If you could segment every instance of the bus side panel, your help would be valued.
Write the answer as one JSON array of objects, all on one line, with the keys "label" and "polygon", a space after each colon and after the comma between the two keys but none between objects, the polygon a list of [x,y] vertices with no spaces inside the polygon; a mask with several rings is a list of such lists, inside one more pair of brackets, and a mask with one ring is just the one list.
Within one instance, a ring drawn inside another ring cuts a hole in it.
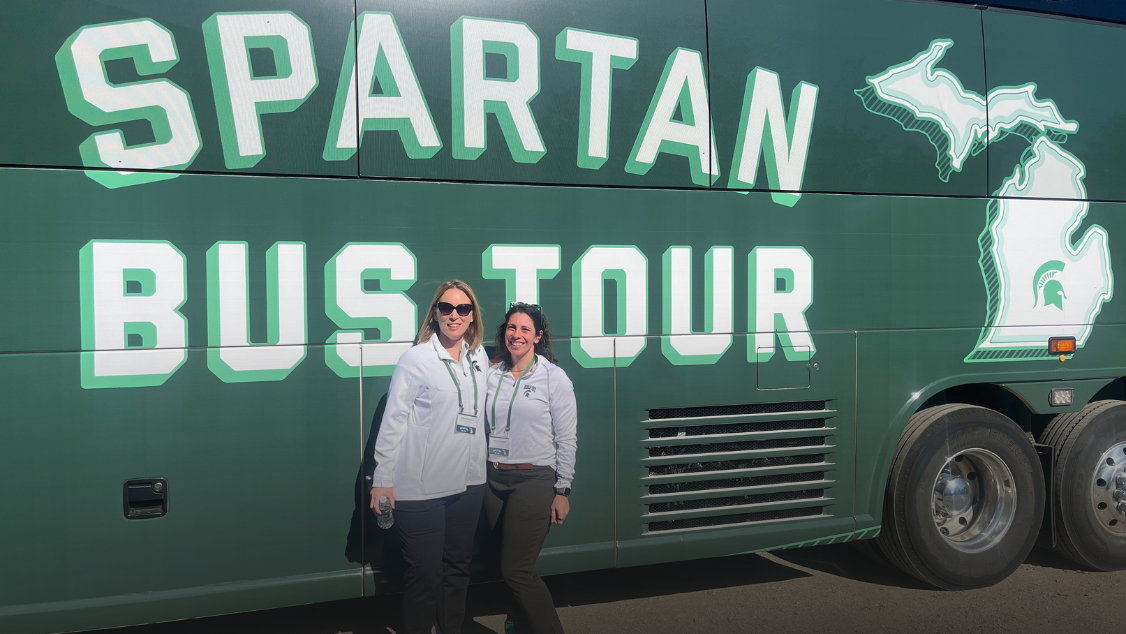
[{"label": "bus side panel", "polygon": [[[662,79],[675,59],[701,79],[698,103],[707,103],[708,45],[703,0],[580,0],[564,3],[481,0],[471,3],[419,3],[408,0],[358,0],[357,11],[390,11],[400,32],[443,147],[430,155],[408,155],[398,133],[367,131],[359,151],[361,176],[421,178],[441,180],[608,185],[643,187],[708,187],[707,173],[718,160],[705,146],[702,159],[691,163],[688,156],[701,154],[692,144],[669,152],[676,143],[666,142],[656,157],[633,161],[646,129],[660,130],[660,113],[650,120],[649,112],[661,91],[677,88],[675,76],[667,85]],[[514,46],[502,55],[497,45],[485,44],[484,71],[486,79],[518,79],[521,71],[507,67],[531,50],[529,31],[538,45],[538,92],[527,102],[534,128],[512,125],[511,104],[486,103],[483,121],[466,117],[464,127],[452,117],[481,91],[465,82],[451,70],[469,63],[470,39],[462,37],[463,20],[513,22],[502,34],[498,25],[484,27],[503,38],[511,34],[527,44],[518,54]],[[591,109],[592,82],[582,79],[591,73],[591,53],[583,51],[593,40],[612,49],[606,119]],[[689,112],[676,115],[698,121],[707,114]],[[483,125],[483,148],[472,133]],[[534,149],[537,134],[543,151]],[[592,155],[590,138],[596,139]]]},{"label": "bus side panel", "polygon": [[[167,145],[134,167],[179,171],[356,176],[356,156],[323,159],[326,135],[334,110],[340,73],[354,17],[350,0],[248,0],[235,3],[211,0],[188,3],[160,3],[126,0],[112,3],[79,3],[67,10],[35,2],[8,6],[0,29],[7,51],[18,52],[21,61],[2,70],[3,82],[12,89],[0,100],[0,113],[11,122],[0,145],[0,161],[11,165],[90,167],[97,152],[85,157],[80,148],[92,135],[120,131],[128,148],[153,143]],[[153,65],[148,45],[112,48],[103,53],[105,78],[109,84],[165,82],[161,107],[128,108],[135,96],[116,95],[114,105],[123,109],[106,114],[82,100],[74,57],[102,38],[132,37],[156,46],[162,59]],[[282,27],[275,34],[246,37],[244,60],[229,43],[226,57],[219,47],[219,30],[214,14],[239,14],[246,33],[264,29],[274,34],[269,20]],[[256,116],[230,105],[231,84],[236,94],[254,92],[260,103],[251,106]],[[100,177],[110,187],[137,186],[145,175],[122,178],[109,171]],[[281,78],[283,85],[249,88],[235,78],[239,72],[249,72],[250,82]],[[205,38],[211,39],[216,59],[210,60]],[[170,34],[171,53],[162,46]],[[343,122],[355,128],[355,118]],[[84,32],[88,39],[74,39]]]},{"label": "bus side panel", "polygon": [[[292,241],[316,237],[295,229],[303,223],[297,216],[280,217],[264,198],[208,186],[228,179],[191,175],[162,184],[180,192],[169,196],[141,189],[107,191],[77,172],[3,170],[10,219],[3,237],[5,311],[0,318],[6,336],[0,360],[4,408],[0,468],[5,483],[0,504],[14,514],[0,526],[0,540],[7,544],[0,567],[0,620],[36,631],[101,627],[361,595],[359,534],[348,544],[361,446],[359,379],[339,377],[327,367],[325,344],[279,346],[288,369],[261,371],[239,366],[239,355],[272,338],[271,293],[270,250],[290,242],[289,267],[305,266],[304,296],[293,296],[293,273],[285,293],[324,316],[323,264],[340,245],[294,251]],[[209,288],[222,277],[207,256],[221,242],[240,244],[247,241],[243,271],[247,273],[245,307],[223,298],[223,308],[246,316],[246,343],[238,347],[204,348],[216,333],[208,331]],[[122,346],[162,346],[162,350],[71,351],[100,340],[91,330],[95,311],[112,311],[113,301],[148,301],[169,302],[157,311],[125,319]],[[168,508],[165,516],[127,520],[126,482],[153,478],[165,479]],[[110,283],[94,289],[92,279],[112,267],[105,254],[137,253],[145,248],[148,260],[108,273]],[[17,355],[20,346],[59,352]],[[114,371],[114,355],[132,355]]]},{"label": "bus side panel", "polygon": [[[52,631],[121,625],[356,596],[361,592],[358,564],[347,560],[344,547],[353,506],[350,491],[358,455],[358,381],[327,380],[311,363],[297,368],[286,383],[222,384],[207,369],[207,349],[186,350],[184,366],[162,386],[129,389],[81,389],[76,378],[83,353],[0,354],[0,382],[4,407],[2,478],[7,482],[0,503],[12,513],[0,529],[4,544],[0,621],[5,631]],[[144,511],[144,501],[127,502],[131,480],[162,478],[168,513],[162,517],[128,518],[132,510]],[[314,346],[308,356],[323,357],[323,347]]]},{"label": "bus side panel", "polygon": [[[972,7],[938,6],[921,3],[878,0],[849,1],[795,0],[784,2],[746,2],[742,0],[709,0],[708,17],[710,83],[719,155],[725,171],[716,187],[747,188],[750,180],[756,189],[796,189],[795,184],[773,184],[767,164],[733,182],[743,115],[750,105],[745,99],[752,77],[759,77],[758,83],[777,81],[788,121],[794,122],[801,100],[813,101],[813,93],[801,83],[817,87],[812,129],[800,190],[819,192],[880,193],[975,196],[986,195],[986,160],[969,158],[958,169],[948,168],[942,180],[936,167],[936,148],[924,133],[906,132],[898,121],[871,113],[858,93],[869,87],[866,80],[927,50],[934,40],[950,40],[953,44],[939,65],[956,73],[966,90],[984,94],[985,84],[980,12]],[[766,133],[761,154],[774,154],[770,135]]]},{"label": "bus side panel", "polygon": [[[1126,126],[1121,115],[1122,89],[1111,70],[1126,53],[1126,29],[1121,25],[1099,25],[1077,21],[986,10],[983,14],[983,26],[986,38],[989,91],[1033,85],[1036,99],[1054,103],[1063,119],[1075,124],[1074,132],[1054,136],[1055,141],[1083,165],[1085,197],[1081,191],[1054,191],[1051,197],[1119,201],[1126,200],[1126,185],[1121,177],[1121,148],[1126,142]],[[1016,135],[989,146],[989,164],[992,188],[995,192],[1012,173],[1030,145]],[[991,111],[992,124],[1005,123],[1000,115]]]}]

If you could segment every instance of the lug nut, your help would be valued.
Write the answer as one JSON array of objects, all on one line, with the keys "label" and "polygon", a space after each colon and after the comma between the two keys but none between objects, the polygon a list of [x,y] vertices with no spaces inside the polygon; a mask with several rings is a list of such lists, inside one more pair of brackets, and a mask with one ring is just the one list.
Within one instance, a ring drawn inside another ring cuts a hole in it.
[{"label": "lug nut", "polygon": [[1115,490],[1112,494],[1113,498],[1118,501],[1126,501],[1126,489],[1119,488]]},{"label": "lug nut", "polygon": [[1124,516],[1126,516],[1126,502],[1120,502],[1117,506],[1117,508],[1118,512]]},{"label": "lug nut", "polygon": [[1126,488],[1126,474],[1119,474],[1116,479],[1116,486],[1121,489],[1122,488]]}]

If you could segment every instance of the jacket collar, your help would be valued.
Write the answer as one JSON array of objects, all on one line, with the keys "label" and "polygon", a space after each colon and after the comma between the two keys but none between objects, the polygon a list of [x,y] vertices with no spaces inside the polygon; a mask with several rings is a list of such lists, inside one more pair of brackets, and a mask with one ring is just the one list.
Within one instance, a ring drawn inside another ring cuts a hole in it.
[{"label": "jacket collar", "polygon": [[[454,361],[452,355],[443,347],[437,334],[433,334],[430,339],[431,344],[438,354],[439,359]],[[468,343],[463,339],[461,343],[461,357],[463,361],[469,352]]]}]

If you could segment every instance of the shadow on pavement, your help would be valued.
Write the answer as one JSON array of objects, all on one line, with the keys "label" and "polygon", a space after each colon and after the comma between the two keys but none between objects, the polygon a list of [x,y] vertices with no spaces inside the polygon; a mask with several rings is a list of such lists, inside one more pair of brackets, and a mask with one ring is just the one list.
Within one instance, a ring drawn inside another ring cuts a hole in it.
[{"label": "shadow on pavement", "polygon": [[770,554],[789,563],[818,571],[825,574],[870,584],[920,590],[936,590],[932,587],[904,573],[890,564],[862,554],[852,544],[837,544],[835,545],[819,546],[790,550],[774,551]]},{"label": "shadow on pavement", "polygon": [[1025,560],[1025,564],[1046,568],[1069,571],[1086,571],[1090,570],[1051,550],[1040,548],[1034,548],[1030,554]]},{"label": "shadow on pavement", "polygon": [[[858,551],[854,544],[838,544],[790,550],[774,551],[770,554],[781,560],[826,574],[870,584],[920,590],[939,591],[896,568],[887,561],[868,556]],[[1051,550],[1034,548],[1024,562],[1029,565],[1060,570],[1075,571],[1083,568]]]},{"label": "shadow on pavement", "polygon": [[[846,544],[772,552],[769,558],[755,554],[558,575],[545,578],[559,607],[599,604],[726,588],[759,585],[809,577],[804,568],[828,575],[875,585],[939,592],[890,566],[879,563]],[[267,632],[271,634],[387,634],[401,631],[400,608],[401,594],[392,594],[271,610],[112,630],[113,634],[242,634],[249,632]],[[506,614],[507,598],[502,582],[478,583],[470,587],[464,634],[484,634],[494,632],[473,619]],[[1025,563],[1035,566],[1067,570],[1078,569],[1070,561],[1048,550],[1035,549]]]},{"label": "shadow on pavement", "polygon": [[[727,557],[558,575],[545,578],[559,607],[604,603],[732,587],[771,583],[810,576],[804,572],[771,561],[758,555],[740,555]],[[271,634],[382,634],[401,631],[400,608],[401,595],[394,595],[346,600],[265,611],[205,618],[112,630],[116,634],[243,634],[249,632],[267,632]],[[470,586],[463,634],[485,634],[493,631],[473,621],[475,617],[501,615],[507,612],[507,598],[502,582],[490,582]]]},{"label": "shadow on pavement", "polygon": [[810,576],[806,573],[778,564],[755,554],[687,561],[544,577],[558,606],[595,604],[731,587],[771,583]]}]

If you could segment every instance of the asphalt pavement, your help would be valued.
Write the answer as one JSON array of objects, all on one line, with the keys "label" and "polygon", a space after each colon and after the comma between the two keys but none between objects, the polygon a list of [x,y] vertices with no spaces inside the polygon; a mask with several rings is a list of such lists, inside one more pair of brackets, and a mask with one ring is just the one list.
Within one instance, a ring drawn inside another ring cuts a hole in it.
[{"label": "asphalt pavement", "polygon": [[[955,593],[937,590],[870,559],[847,545],[830,546],[546,577],[567,633],[657,634],[688,633],[693,634],[843,632],[1040,633],[1093,633],[1126,631],[1126,572],[1108,573],[1087,572],[1049,551],[1035,550],[1014,575],[994,587]],[[111,634],[400,634],[399,594],[113,630]],[[501,633],[507,599],[499,582],[471,586],[464,634]]]}]

